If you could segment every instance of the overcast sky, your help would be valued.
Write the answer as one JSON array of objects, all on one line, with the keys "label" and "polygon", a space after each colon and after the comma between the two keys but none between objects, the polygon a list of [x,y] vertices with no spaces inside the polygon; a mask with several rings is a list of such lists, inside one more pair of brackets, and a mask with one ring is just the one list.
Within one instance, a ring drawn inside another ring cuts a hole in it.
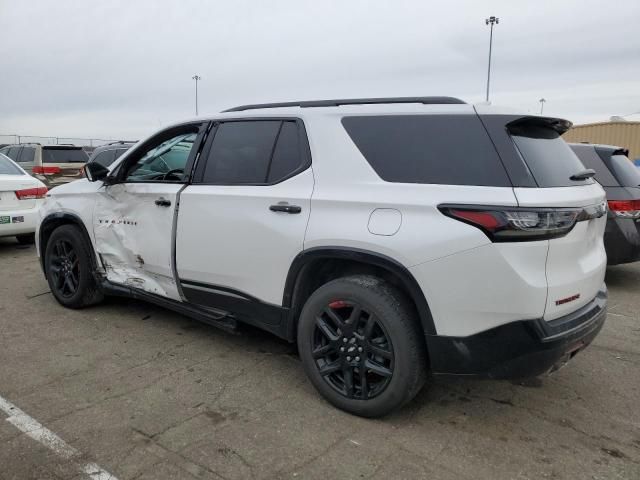
[{"label": "overcast sky", "polygon": [[[182,0],[70,1],[0,0],[0,134],[137,139],[152,133],[162,126],[194,115],[194,74],[199,74],[199,113],[214,113],[237,104],[310,99],[388,96],[453,95],[474,103],[484,101],[489,34],[484,18],[494,14],[501,19],[495,30],[491,90],[492,103],[520,108],[525,112],[539,113],[539,98],[546,98],[545,113],[570,119],[575,123],[606,120],[612,115],[625,115],[640,111],[640,0],[435,1],[277,0],[211,1]],[[626,118],[640,120],[640,114]]]}]

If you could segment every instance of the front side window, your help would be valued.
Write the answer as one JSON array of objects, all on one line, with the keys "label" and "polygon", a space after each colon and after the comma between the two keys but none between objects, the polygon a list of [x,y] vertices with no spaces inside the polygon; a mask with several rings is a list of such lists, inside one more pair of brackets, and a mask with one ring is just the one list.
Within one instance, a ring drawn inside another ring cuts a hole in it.
[{"label": "front side window", "polygon": [[11,161],[8,157],[1,153],[0,154],[0,175],[23,175],[23,172],[15,165]]},{"label": "front side window", "polygon": [[176,135],[149,149],[130,167],[125,177],[127,181],[182,181],[184,177],[187,162],[197,136],[195,132],[189,132]]}]

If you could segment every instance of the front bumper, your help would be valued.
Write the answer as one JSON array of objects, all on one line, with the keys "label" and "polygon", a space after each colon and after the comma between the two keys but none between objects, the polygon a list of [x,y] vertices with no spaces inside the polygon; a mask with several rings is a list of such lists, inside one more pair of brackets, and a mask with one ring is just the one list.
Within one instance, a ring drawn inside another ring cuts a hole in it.
[{"label": "front bumper", "polygon": [[591,343],[602,327],[606,318],[607,308],[607,297],[606,286],[596,296],[589,304],[570,314],[548,322],[542,319],[518,321],[501,326],[467,337],[426,336],[433,374],[468,375],[500,379],[510,379],[531,377],[555,370]]},{"label": "front bumper", "polygon": [[607,264],[614,265],[632,262],[636,261],[640,259],[640,223],[635,219],[631,218],[609,217],[607,221],[604,237],[604,242],[607,255]]}]

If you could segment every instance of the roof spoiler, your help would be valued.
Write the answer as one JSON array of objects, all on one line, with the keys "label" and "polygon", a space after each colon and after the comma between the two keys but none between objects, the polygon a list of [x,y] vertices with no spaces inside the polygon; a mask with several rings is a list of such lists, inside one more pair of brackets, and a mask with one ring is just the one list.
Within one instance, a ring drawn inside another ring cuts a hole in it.
[{"label": "roof spoiler", "polygon": [[509,122],[506,126],[509,128],[515,127],[536,126],[541,126],[553,129],[559,134],[561,135],[570,129],[573,124],[569,121],[564,119],[550,117],[530,116],[525,116]]}]

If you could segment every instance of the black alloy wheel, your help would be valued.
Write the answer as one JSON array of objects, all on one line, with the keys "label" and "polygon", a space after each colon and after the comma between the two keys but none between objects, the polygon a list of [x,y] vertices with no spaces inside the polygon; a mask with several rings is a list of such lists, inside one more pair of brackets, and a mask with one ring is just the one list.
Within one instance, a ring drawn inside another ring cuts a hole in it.
[{"label": "black alloy wheel", "polygon": [[365,417],[378,417],[389,413],[409,402],[425,384],[428,361],[424,336],[411,301],[403,291],[379,277],[363,274],[333,279],[316,289],[306,301],[300,315],[297,328],[297,342],[303,366],[310,381],[321,395],[335,406],[348,412]]},{"label": "black alloy wheel", "polygon": [[312,341],[312,353],[319,372],[328,384],[339,393],[349,398],[366,400],[375,397],[384,391],[392,378],[394,366],[394,355],[391,341],[382,324],[360,304],[353,301],[334,300],[318,313]]},{"label": "black alloy wheel", "polygon": [[53,277],[54,284],[59,293],[65,298],[69,298],[76,294],[80,283],[79,262],[78,255],[69,241],[61,239],[53,243],[53,248],[50,260],[49,271]]},{"label": "black alloy wheel", "polygon": [[103,294],[99,287],[95,273],[95,266],[94,255],[91,244],[86,235],[76,225],[62,225],[53,231],[44,248],[44,263],[47,279],[52,293],[59,303],[70,308],[82,308],[96,303],[102,300]]}]

